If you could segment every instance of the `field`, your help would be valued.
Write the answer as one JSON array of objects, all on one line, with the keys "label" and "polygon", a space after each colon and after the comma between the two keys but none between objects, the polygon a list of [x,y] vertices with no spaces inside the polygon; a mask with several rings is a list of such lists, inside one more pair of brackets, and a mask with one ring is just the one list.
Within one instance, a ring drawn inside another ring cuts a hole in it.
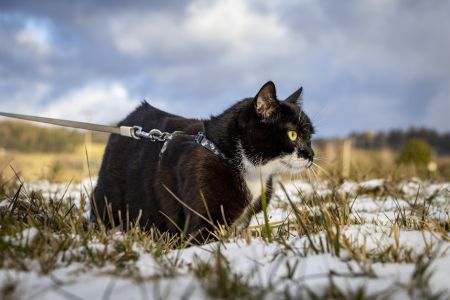
[{"label": "field", "polygon": [[321,298],[344,299],[448,299],[450,295],[448,271],[450,267],[450,183],[434,183],[417,179],[396,181],[381,179],[358,182],[348,180],[338,183],[323,179],[284,181],[276,185],[275,198],[266,211],[253,219],[249,230],[238,234],[222,228],[216,232],[218,242],[202,246],[191,246],[188,240],[154,232],[147,234],[134,227],[126,232],[110,232],[92,226],[87,219],[89,209],[86,197],[95,183],[95,178],[76,183],[57,184],[44,181],[21,184],[17,179],[0,183],[0,299],[199,299],[203,298],[252,299],[317,299]]},{"label": "field", "polygon": [[18,172],[23,180],[28,181],[35,181],[44,179],[53,182],[65,182],[74,181],[78,182],[90,175],[87,166],[88,159],[90,167],[92,173],[96,174],[100,166],[105,144],[90,144],[85,147],[84,145],[77,147],[74,151],[65,153],[56,153],[36,152],[28,153],[16,151],[0,151],[0,173],[3,169],[3,176],[9,178],[14,176],[14,172]]}]

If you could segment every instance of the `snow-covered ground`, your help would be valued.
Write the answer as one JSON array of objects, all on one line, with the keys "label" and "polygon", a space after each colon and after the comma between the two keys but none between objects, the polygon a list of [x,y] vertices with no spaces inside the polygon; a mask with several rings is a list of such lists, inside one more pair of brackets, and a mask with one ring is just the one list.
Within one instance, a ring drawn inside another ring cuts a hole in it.
[{"label": "snow-covered ground", "polygon": [[[157,257],[136,244],[135,250],[138,255],[133,267],[133,276],[117,275],[113,265],[100,268],[88,267],[81,262],[66,263],[62,260],[55,270],[45,275],[40,272],[36,261],[27,261],[30,271],[26,272],[10,269],[0,269],[0,290],[11,284],[18,284],[16,294],[25,299],[199,299],[211,297],[211,284],[220,284],[217,268],[224,268],[228,281],[236,280],[252,290],[251,296],[262,296],[266,299],[281,299],[289,295],[293,298],[302,298],[311,294],[321,297],[334,288],[350,298],[362,291],[364,296],[386,296],[393,299],[421,298],[442,293],[443,299],[450,296],[450,244],[449,231],[436,230],[433,224],[449,224],[450,192],[450,183],[438,184],[424,183],[416,179],[403,182],[393,187],[383,179],[363,182],[345,182],[332,190],[327,182],[309,183],[302,181],[285,183],[286,192],[299,210],[314,215],[322,209],[321,205],[306,203],[305,199],[316,197],[321,200],[331,196],[351,199],[349,217],[353,224],[335,230],[331,234],[340,234],[340,241],[347,245],[338,251],[321,251],[316,249],[327,243],[330,233],[323,231],[310,235],[299,236],[293,232],[286,240],[269,242],[257,237],[209,244],[172,251]],[[40,189],[52,196],[60,197],[65,194],[77,199],[81,194],[91,190],[90,179],[80,184],[57,185],[42,182],[25,185],[28,190]],[[269,221],[275,225],[294,218],[294,213],[287,200],[287,196],[280,188],[276,188],[275,196],[268,209]],[[31,228],[10,239],[16,243],[30,243],[37,235],[37,229]],[[422,225],[424,208],[429,222],[420,230],[399,226],[403,222]],[[265,221],[261,213],[253,218],[250,226],[257,227]],[[106,251],[101,243],[93,240],[90,246],[93,251]],[[201,278],[201,266],[213,268],[208,278]],[[395,197],[385,191],[393,188],[399,193]],[[116,233],[114,238],[120,241],[122,233]],[[337,205],[331,201],[324,206]],[[2,201],[0,205],[6,205],[8,201]]]}]

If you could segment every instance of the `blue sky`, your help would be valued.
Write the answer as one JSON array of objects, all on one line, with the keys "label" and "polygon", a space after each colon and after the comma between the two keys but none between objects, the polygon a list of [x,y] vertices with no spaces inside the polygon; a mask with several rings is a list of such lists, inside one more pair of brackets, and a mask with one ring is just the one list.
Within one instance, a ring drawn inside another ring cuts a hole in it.
[{"label": "blue sky", "polygon": [[276,82],[279,99],[285,98],[300,86],[304,87],[303,109],[311,116],[320,137],[343,136],[353,131],[380,130],[425,126],[444,131],[450,130],[448,118],[450,111],[450,1],[384,0],[358,1],[324,1],[302,0],[268,1],[244,0],[214,1],[195,0],[191,1],[11,1],[0,1],[0,111],[34,114],[102,123],[119,121],[144,98],[157,107],[185,116],[202,118],[219,113],[238,100],[254,95],[268,79]]}]

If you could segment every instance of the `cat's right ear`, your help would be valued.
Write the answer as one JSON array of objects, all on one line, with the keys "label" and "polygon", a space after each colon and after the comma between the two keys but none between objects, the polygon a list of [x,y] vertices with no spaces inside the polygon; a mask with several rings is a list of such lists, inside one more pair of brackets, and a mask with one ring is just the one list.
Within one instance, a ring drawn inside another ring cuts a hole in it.
[{"label": "cat's right ear", "polygon": [[300,103],[300,99],[302,96],[303,91],[303,87],[301,87],[286,99],[284,101],[295,105],[299,105]]},{"label": "cat's right ear", "polygon": [[277,99],[276,94],[275,84],[271,81],[264,84],[254,99],[255,110],[260,117],[265,120],[273,118],[278,112],[279,104]]}]

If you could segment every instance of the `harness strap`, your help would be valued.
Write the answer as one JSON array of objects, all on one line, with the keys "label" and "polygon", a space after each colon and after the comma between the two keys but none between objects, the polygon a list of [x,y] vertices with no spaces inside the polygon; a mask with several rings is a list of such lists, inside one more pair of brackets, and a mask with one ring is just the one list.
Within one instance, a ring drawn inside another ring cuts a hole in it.
[{"label": "harness strap", "polygon": [[[189,135],[194,138],[194,143],[198,144],[211,152],[216,155],[225,160],[229,160],[228,159],[224,153],[210,140],[205,136],[204,132],[198,132],[197,135]],[[163,147],[161,149],[159,156],[162,157],[167,149],[169,143],[173,138],[174,137],[184,133],[181,131],[176,131],[172,133],[165,136]]]},{"label": "harness strap", "polygon": [[223,152],[210,140],[206,138],[204,132],[199,132],[195,137],[195,142],[200,145],[207,149],[216,155],[224,159],[228,159],[227,158]]}]

